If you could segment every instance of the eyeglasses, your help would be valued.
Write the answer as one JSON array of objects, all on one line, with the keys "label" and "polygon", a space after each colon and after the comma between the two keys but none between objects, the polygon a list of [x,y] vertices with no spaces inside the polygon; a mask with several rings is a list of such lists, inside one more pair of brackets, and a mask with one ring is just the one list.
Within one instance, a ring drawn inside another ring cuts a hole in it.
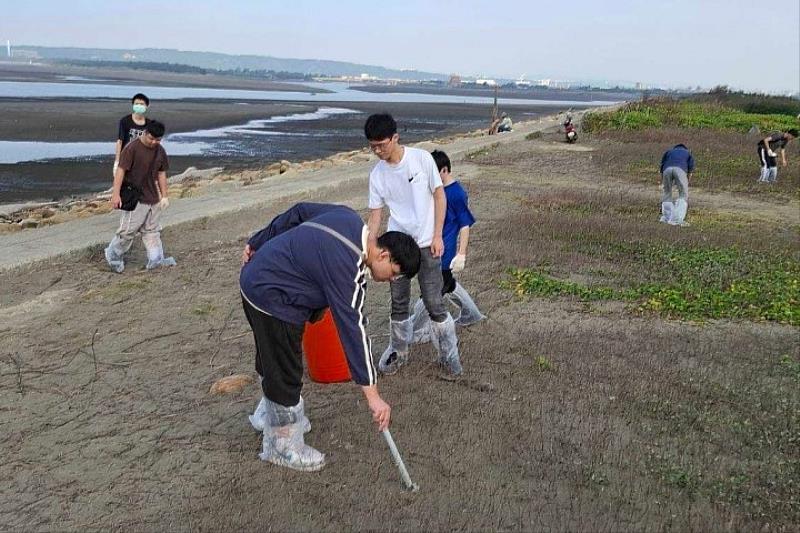
[{"label": "eyeglasses", "polygon": [[369,147],[373,152],[378,151],[384,151],[391,143],[394,139],[392,137],[379,142],[369,142]]}]

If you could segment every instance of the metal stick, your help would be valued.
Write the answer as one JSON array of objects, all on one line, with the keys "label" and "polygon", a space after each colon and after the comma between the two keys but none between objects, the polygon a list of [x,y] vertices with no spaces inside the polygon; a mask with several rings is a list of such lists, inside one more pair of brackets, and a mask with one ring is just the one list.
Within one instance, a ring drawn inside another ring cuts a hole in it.
[{"label": "metal stick", "polygon": [[417,492],[419,490],[419,486],[412,481],[389,430],[385,428],[382,433],[389,447],[393,459],[399,470],[404,486],[413,492]]}]

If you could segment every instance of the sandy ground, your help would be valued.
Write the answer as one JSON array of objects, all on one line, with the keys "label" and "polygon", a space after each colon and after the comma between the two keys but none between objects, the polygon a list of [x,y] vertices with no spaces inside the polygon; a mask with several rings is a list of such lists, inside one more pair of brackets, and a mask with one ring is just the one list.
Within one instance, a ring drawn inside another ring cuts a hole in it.
[{"label": "sandy ground", "polygon": [[[139,243],[124,275],[109,273],[98,250],[0,273],[0,420],[3,460],[0,465],[0,529],[25,531],[117,529],[144,531],[295,530],[542,530],[575,531],[752,529],[764,525],[734,510],[676,496],[660,498],[656,485],[623,476],[601,494],[586,474],[609,457],[622,457],[638,437],[611,407],[625,390],[615,377],[633,372],[637,388],[648,386],[649,352],[660,342],[674,344],[667,355],[676,365],[701,364],[706,352],[692,352],[689,343],[724,354],[756,343],[779,354],[797,343],[793,327],[726,323],[709,329],[653,318],[630,317],[619,307],[587,315],[578,304],[544,300],[518,301],[498,286],[506,267],[535,259],[536,243],[521,241],[512,224],[528,197],[555,185],[629,191],[631,186],[599,174],[588,145],[569,146],[547,139],[503,144],[491,166],[456,160],[455,171],[469,189],[478,224],[472,233],[468,263],[461,279],[489,319],[459,333],[466,378],[452,384],[438,379],[431,346],[417,348],[408,367],[379,384],[393,410],[392,431],[420,493],[404,493],[386,447],[373,425],[361,393],[352,384],[322,385],[308,382],[303,391],[313,428],[306,440],[327,454],[327,468],[312,474],[293,472],[258,461],[260,439],[246,420],[261,394],[254,384],[237,395],[213,396],[207,391],[215,380],[233,373],[253,373],[253,342],[241,309],[237,290],[238,258],[246,236],[296,200],[342,202],[364,211],[366,180],[166,229],[162,239],[179,266],[158,272],[144,272],[144,253]],[[388,286],[372,284],[366,304],[377,357],[387,340]],[[557,373],[538,373],[532,354],[547,354],[562,370]],[[591,347],[601,341],[608,356],[599,362]],[[695,198],[713,204],[730,200],[698,193]],[[777,211],[773,217],[798,215]]]}]

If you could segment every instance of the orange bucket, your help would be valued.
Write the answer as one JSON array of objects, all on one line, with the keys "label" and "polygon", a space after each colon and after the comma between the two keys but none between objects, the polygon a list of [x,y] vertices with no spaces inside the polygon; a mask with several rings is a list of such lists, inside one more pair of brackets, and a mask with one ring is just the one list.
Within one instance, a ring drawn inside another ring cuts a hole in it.
[{"label": "orange bucket", "polygon": [[320,383],[332,383],[350,381],[351,376],[342,345],[338,335],[338,331],[332,317],[330,309],[326,309],[322,320],[315,323],[307,323],[302,342],[310,378],[314,381]]}]

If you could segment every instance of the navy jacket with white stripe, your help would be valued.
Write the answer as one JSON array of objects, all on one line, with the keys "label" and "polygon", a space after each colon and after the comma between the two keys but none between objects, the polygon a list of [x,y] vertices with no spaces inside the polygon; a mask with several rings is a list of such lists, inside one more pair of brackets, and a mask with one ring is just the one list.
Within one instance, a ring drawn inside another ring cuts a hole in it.
[{"label": "navy jacket with white stripe", "polygon": [[[330,307],[347,359],[353,381],[361,385],[372,385],[376,383],[376,374],[372,359],[370,340],[366,332],[366,319],[364,315],[367,269],[365,262],[367,231],[361,217],[349,207],[329,204],[299,203],[273,220],[268,226],[252,236],[248,243],[255,253],[242,269],[240,275],[240,286],[243,296],[256,308],[287,323],[302,325],[318,310]],[[326,228],[315,227],[305,222],[320,225]],[[345,239],[348,244],[325,228]]]}]

